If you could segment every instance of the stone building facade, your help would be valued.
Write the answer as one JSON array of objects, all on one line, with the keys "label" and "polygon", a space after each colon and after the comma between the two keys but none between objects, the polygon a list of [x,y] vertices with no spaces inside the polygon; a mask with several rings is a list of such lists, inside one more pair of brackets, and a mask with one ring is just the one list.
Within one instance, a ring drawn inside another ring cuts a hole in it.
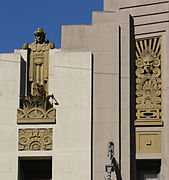
[{"label": "stone building facade", "polygon": [[[23,49],[17,50],[12,53],[0,54],[0,147],[0,179],[12,180],[41,179],[63,180],[72,179],[96,180],[109,179],[111,175],[111,179],[126,180],[168,180],[169,174],[169,160],[168,145],[169,125],[168,121],[169,73],[169,51],[169,2],[165,0],[104,0],[104,12],[93,12],[91,25],[66,25],[62,27],[62,34],[61,49],[55,49],[54,44],[45,40],[45,31],[39,27],[35,32],[35,43],[23,45]],[[105,164],[107,168],[112,165],[111,173],[105,171]],[[113,143],[113,149],[106,147]]]}]

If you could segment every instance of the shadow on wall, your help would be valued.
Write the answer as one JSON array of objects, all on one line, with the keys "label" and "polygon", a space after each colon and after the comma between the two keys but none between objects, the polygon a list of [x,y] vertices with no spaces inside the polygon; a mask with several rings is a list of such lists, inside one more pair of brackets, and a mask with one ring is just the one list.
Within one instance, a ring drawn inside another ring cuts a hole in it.
[{"label": "shadow on wall", "polygon": [[113,163],[116,176],[116,179],[118,180],[122,180],[121,174],[118,162],[116,160],[114,156],[112,160],[113,160]]}]

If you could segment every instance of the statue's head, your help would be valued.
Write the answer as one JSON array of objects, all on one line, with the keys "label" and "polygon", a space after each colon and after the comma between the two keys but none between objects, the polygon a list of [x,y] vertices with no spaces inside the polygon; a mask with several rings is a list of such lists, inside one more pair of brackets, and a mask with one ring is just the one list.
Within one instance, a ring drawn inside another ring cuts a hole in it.
[{"label": "statue's head", "polygon": [[108,152],[112,151],[110,152],[114,153],[114,143],[110,141],[108,144]]},{"label": "statue's head", "polygon": [[46,32],[41,28],[39,28],[34,32],[35,38],[35,43],[40,43],[40,44],[44,42],[45,42],[45,36]]},{"label": "statue's head", "polygon": [[108,144],[108,147],[110,147],[114,146],[114,143],[110,141]]}]

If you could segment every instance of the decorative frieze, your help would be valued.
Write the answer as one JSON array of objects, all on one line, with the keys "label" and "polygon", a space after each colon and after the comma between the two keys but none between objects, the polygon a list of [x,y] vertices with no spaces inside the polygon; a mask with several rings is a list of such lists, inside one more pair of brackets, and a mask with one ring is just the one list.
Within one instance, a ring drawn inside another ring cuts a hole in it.
[{"label": "decorative frieze", "polygon": [[42,128],[40,129],[19,129],[18,148],[19,151],[45,151],[52,150],[53,140],[53,129],[51,128]]},{"label": "decorative frieze", "polygon": [[136,118],[135,125],[162,125],[161,94],[161,37],[155,37],[151,38],[143,39],[136,40]]}]

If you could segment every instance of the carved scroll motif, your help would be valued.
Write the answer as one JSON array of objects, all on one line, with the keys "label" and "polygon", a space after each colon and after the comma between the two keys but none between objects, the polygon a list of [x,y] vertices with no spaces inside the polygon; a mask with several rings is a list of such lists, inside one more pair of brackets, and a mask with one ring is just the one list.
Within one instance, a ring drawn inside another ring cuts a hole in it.
[{"label": "carved scroll motif", "polygon": [[51,128],[47,129],[43,128],[41,129],[19,129],[19,139],[18,150],[21,151],[43,151],[52,150],[53,134],[53,129]]},{"label": "carved scroll motif", "polygon": [[161,106],[161,38],[159,37],[152,37],[154,38],[150,38],[136,41],[136,112],[137,110],[136,115],[137,118],[135,124],[138,125],[161,125],[162,121]]}]

